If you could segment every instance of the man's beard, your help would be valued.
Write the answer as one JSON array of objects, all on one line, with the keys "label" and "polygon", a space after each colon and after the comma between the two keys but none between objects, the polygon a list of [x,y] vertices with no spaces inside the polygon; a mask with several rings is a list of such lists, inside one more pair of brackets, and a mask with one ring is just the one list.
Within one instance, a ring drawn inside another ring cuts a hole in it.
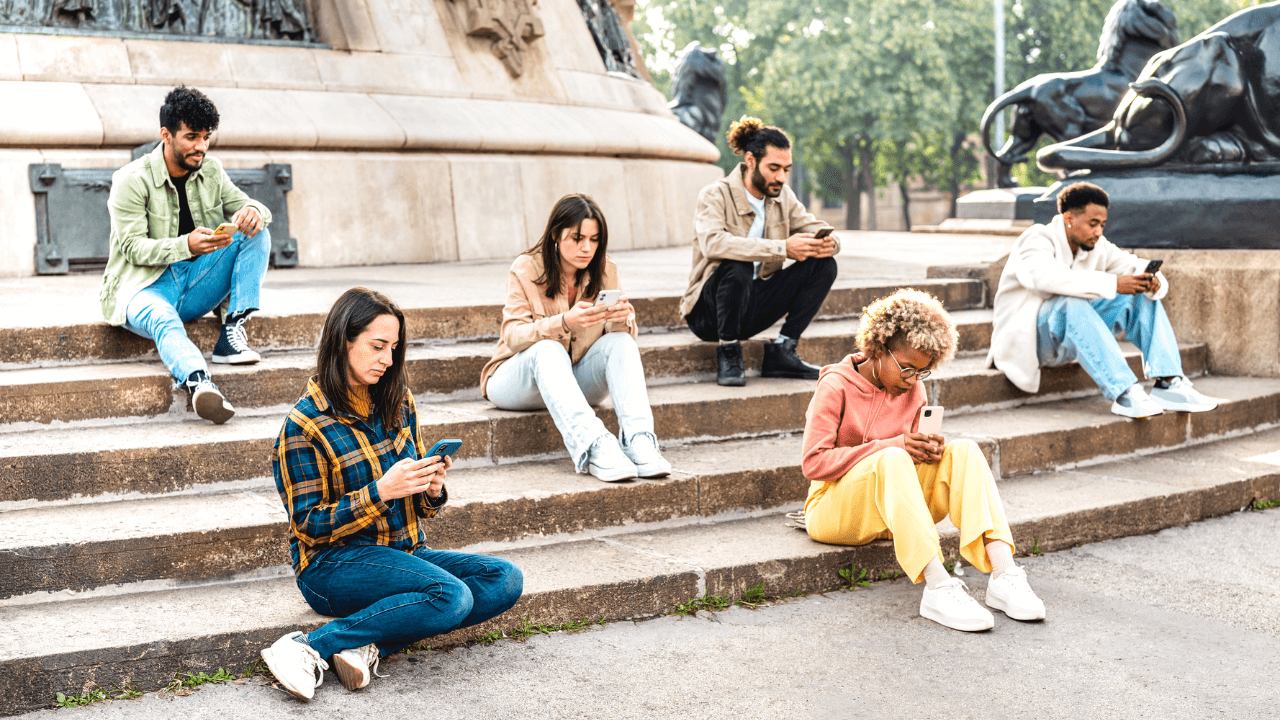
[{"label": "man's beard", "polygon": [[778,183],[775,189],[770,187],[763,176],[759,171],[758,166],[753,170],[751,179],[753,187],[764,196],[771,197],[776,197],[780,195],[782,190],[782,183]]},{"label": "man's beard", "polygon": [[199,170],[203,161],[203,156],[197,161],[193,163],[187,160],[187,156],[178,157],[176,153],[176,149],[171,146],[170,151],[174,158],[176,165],[189,172],[194,172]]}]

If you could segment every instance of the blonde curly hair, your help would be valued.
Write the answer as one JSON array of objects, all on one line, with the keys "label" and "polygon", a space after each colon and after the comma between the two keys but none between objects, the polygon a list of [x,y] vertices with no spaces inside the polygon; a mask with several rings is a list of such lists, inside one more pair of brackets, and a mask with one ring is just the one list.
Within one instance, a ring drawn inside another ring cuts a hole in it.
[{"label": "blonde curly hair", "polygon": [[900,340],[932,358],[935,367],[954,358],[958,342],[958,334],[951,318],[937,298],[929,293],[913,289],[903,289],[877,300],[864,309],[856,339],[859,348],[870,358],[886,354],[890,340]]}]

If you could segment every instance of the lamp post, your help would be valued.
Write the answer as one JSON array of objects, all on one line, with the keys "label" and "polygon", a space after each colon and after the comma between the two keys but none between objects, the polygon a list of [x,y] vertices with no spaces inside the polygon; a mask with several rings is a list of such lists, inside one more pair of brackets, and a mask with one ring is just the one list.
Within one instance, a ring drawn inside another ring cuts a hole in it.
[{"label": "lamp post", "polygon": [[[994,6],[994,97],[998,99],[1004,94],[1004,61],[1005,57],[1003,0],[993,0]],[[994,138],[993,147],[998,148],[1002,147],[1004,143],[1004,111],[996,113],[994,120]],[[998,171],[996,159],[990,158],[989,186],[995,188]]]}]

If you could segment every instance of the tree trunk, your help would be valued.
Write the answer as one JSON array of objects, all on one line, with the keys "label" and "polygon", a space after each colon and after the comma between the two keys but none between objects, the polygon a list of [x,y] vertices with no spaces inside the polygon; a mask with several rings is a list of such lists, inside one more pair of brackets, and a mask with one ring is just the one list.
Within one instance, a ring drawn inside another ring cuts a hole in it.
[{"label": "tree trunk", "polygon": [[842,159],[842,181],[846,214],[845,225],[846,229],[861,230],[861,211],[859,197],[860,183],[855,171],[853,147],[847,144],[839,144],[838,151]]},{"label": "tree trunk", "polygon": [[906,231],[911,231],[910,206],[910,199],[907,184],[905,180],[898,182],[902,198],[903,206],[902,204],[904,224]]},{"label": "tree trunk", "polygon": [[873,231],[878,229],[876,217],[876,200],[874,180],[872,169],[873,157],[871,140],[864,137],[859,144],[861,179],[861,190],[867,193],[869,198],[867,229]]}]

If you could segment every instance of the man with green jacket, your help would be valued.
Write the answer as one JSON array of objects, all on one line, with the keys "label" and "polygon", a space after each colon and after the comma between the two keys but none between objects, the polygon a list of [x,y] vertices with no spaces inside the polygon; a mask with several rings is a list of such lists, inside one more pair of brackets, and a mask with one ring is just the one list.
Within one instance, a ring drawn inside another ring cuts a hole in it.
[{"label": "man with green jacket", "polygon": [[200,417],[221,425],[236,412],[211,381],[202,352],[189,340],[183,324],[218,308],[223,327],[211,357],[214,363],[247,364],[259,362],[260,356],[248,346],[243,326],[250,314],[259,309],[260,290],[272,247],[266,225],[271,219],[270,211],[234,185],[218,161],[206,156],[211,134],[218,128],[219,116],[214,104],[198,90],[180,86],[169,92],[160,110],[161,144],[152,152],[115,172],[108,204],[112,227],[109,258],[99,297],[106,322],[154,340],[160,357],[177,382],[191,394],[192,406]]}]

